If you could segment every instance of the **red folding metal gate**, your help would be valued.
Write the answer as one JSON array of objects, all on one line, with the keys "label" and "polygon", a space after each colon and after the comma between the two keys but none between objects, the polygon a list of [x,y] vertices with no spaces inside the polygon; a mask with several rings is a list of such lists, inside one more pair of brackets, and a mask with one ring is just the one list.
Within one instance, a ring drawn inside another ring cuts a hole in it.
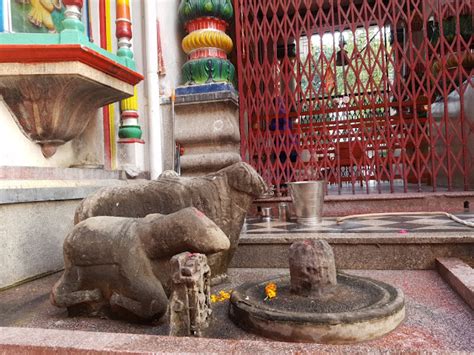
[{"label": "red folding metal gate", "polygon": [[242,155],[278,192],[284,192],[287,181],[326,179],[329,183],[329,191],[358,193],[457,190],[468,190],[474,186],[474,105],[472,0],[260,0],[235,0]]}]

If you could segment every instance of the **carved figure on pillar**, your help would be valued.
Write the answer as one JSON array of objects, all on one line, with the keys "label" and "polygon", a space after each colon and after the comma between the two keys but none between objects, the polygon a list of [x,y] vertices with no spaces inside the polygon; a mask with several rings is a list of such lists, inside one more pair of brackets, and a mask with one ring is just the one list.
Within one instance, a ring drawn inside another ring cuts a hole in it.
[{"label": "carved figure on pillar", "polygon": [[210,296],[211,273],[206,256],[203,254],[185,252],[174,256],[171,260],[172,288],[169,307],[170,309],[170,335],[175,336],[201,336],[203,331],[209,326],[211,313]]}]

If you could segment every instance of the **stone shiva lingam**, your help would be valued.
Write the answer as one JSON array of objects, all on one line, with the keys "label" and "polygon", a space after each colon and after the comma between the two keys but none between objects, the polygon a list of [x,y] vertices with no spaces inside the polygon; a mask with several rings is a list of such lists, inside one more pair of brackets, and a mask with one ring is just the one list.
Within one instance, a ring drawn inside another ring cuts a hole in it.
[{"label": "stone shiva lingam", "polygon": [[[289,253],[290,275],[262,282],[244,284],[233,291],[231,299],[230,316],[235,323],[244,329],[277,340],[300,342],[314,342],[332,344],[352,343],[377,338],[395,329],[403,320],[405,316],[404,296],[401,290],[382,282],[337,272],[332,249],[326,241],[313,239],[296,242],[291,245]],[[266,288],[272,284],[274,294],[270,298]]]}]

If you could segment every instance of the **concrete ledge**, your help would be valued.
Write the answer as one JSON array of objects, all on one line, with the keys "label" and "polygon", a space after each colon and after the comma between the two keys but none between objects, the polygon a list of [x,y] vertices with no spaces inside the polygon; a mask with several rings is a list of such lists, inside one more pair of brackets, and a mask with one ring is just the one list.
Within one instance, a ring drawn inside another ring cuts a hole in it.
[{"label": "concrete ledge", "polygon": [[333,248],[337,267],[341,269],[417,270],[434,269],[436,257],[459,257],[474,266],[474,237],[467,235],[461,236],[454,234],[434,237],[427,234],[414,237],[396,237],[387,235],[367,236],[349,236],[342,234],[336,236],[332,234],[326,235],[316,234],[277,236],[241,237],[238,248],[231,263],[231,267],[240,268],[288,268],[288,249],[293,242],[310,238],[322,238],[328,241]]},{"label": "concrete ledge", "polygon": [[[218,101],[225,102],[231,102],[238,106],[239,104],[239,98],[237,92],[234,90],[221,90],[223,91],[209,92],[197,92],[189,94],[181,95],[177,94],[175,104],[177,106],[200,103],[210,103]],[[170,98],[164,98],[160,100],[162,105],[166,105],[171,104]]]},{"label": "concrete ledge", "polygon": [[124,178],[124,172],[120,170],[112,171],[104,170],[102,166],[98,166],[93,168],[82,168],[78,167],[74,168],[33,167],[23,166],[0,166],[0,180],[6,179],[9,180],[83,180],[116,179],[116,180]]},{"label": "concrete ledge", "polygon": [[0,205],[4,204],[23,203],[31,202],[54,201],[77,200],[82,199],[103,187],[126,183],[125,181],[113,180],[0,180]]},{"label": "concrete ledge", "polygon": [[436,263],[437,269],[439,273],[443,278],[460,296],[473,310],[474,308],[474,269],[457,258],[437,258]]},{"label": "concrete ledge", "polygon": [[[400,351],[400,349],[390,348],[391,344],[385,345],[366,343],[349,346],[337,346],[306,343],[287,343],[264,340],[229,340],[204,338],[178,337],[117,333],[94,332],[32,328],[0,327],[0,353],[23,354],[141,354],[175,353],[220,354],[238,354],[327,353],[342,352],[349,352],[353,351],[362,353]],[[423,351],[439,351],[433,344],[423,347]],[[408,347],[402,350],[415,350]]]},{"label": "concrete ledge", "polygon": [[[474,191],[468,191],[464,192],[443,192],[421,193],[391,193],[363,195],[333,195],[325,196],[323,216],[328,217],[337,217],[346,216],[352,214],[379,213],[384,212],[415,212],[442,211],[450,213],[464,212],[466,201],[472,211],[474,208]],[[292,201],[290,197],[274,197],[276,198],[259,199],[255,201],[249,215],[256,216],[258,206],[272,207],[278,212],[278,203],[282,202],[291,203]]]}]

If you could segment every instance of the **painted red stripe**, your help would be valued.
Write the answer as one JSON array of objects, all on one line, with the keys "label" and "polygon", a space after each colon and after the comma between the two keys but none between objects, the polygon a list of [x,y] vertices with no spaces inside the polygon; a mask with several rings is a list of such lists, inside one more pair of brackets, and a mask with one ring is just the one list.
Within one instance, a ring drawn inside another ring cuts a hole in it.
[{"label": "painted red stripe", "polygon": [[131,85],[136,85],[145,78],[140,74],[89,48],[78,44],[40,45],[27,45],[4,45],[0,46],[0,63],[34,63],[61,62],[78,61],[90,66]]},{"label": "painted red stripe", "polygon": [[[106,169],[112,169],[112,164],[111,162],[112,158],[111,146],[110,133],[110,116],[109,107],[106,105],[103,109],[103,125],[104,143],[105,165]],[[100,44],[101,48],[105,49],[107,48],[106,25],[106,15],[105,11],[106,7],[105,0],[99,0],[99,28]]]},{"label": "painted red stripe", "polygon": [[134,143],[145,144],[145,141],[143,139],[131,138],[121,138],[123,139],[119,139],[118,143],[123,144],[129,144]]}]

